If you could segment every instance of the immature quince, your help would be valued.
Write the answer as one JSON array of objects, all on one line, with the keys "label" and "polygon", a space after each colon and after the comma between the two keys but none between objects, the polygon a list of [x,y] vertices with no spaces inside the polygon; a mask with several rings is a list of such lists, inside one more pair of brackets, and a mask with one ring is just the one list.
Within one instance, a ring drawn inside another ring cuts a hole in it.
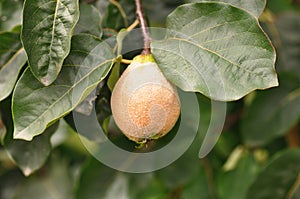
[{"label": "immature quince", "polygon": [[164,76],[153,59],[152,55],[139,55],[134,58],[132,62],[123,73],[114,88],[111,98],[111,102],[112,114],[116,123],[122,132],[130,139],[138,143],[146,141],[150,139],[156,139],[165,135],[173,128],[180,114],[180,101],[176,89]]}]

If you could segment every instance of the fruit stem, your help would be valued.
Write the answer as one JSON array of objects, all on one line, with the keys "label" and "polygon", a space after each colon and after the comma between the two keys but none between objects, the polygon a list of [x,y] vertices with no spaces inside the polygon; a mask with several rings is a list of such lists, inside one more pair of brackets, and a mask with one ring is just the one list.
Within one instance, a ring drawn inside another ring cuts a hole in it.
[{"label": "fruit stem", "polygon": [[145,18],[144,15],[142,4],[141,0],[135,0],[136,8],[136,13],[138,20],[139,20],[142,33],[143,37],[144,45],[144,51],[143,49],[142,54],[151,54],[150,45],[151,39],[147,23]]},{"label": "fruit stem", "polygon": [[122,58],[121,63],[127,64],[131,64],[132,60],[123,59]]}]

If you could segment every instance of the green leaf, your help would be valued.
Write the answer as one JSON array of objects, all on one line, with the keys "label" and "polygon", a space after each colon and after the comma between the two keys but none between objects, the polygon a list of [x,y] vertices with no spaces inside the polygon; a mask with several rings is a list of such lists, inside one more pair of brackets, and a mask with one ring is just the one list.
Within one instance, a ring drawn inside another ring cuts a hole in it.
[{"label": "green leaf", "polygon": [[209,183],[203,167],[202,165],[198,170],[199,170],[191,179],[191,181],[186,184],[183,188],[182,195],[182,199],[200,199],[198,198],[204,199],[208,199],[212,198],[210,195],[209,187]]},{"label": "green leaf", "polygon": [[58,124],[57,123],[46,129],[44,134],[35,138],[35,139],[29,142],[22,140],[17,140],[13,139],[13,122],[11,112],[11,100],[10,98],[0,103],[0,108],[1,112],[3,121],[6,127],[6,132],[5,136],[3,140],[3,145],[5,149],[16,164],[23,172],[26,177],[38,169],[42,167],[49,155],[51,150],[50,138],[54,132],[57,128]]},{"label": "green leaf", "polygon": [[133,0],[122,0],[118,1],[110,1],[110,3],[106,9],[106,11],[104,19],[104,27],[109,28],[117,30],[128,27],[131,23],[133,23],[136,18],[135,11],[135,5]]},{"label": "green leaf", "polygon": [[265,7],[266,3],[266,0],[250,0],[252,1],[244,0],[245,1],[239,0],[189,0],[186,2],[222,2],[227,3],[232,5],[243,9],[253,14],[254,16],[259,17],[263,11]]},{"label": "green leaf", "polygon": [[288,11],[293,11],[297,10],[297,7],[294,2],[283,0],[277,0],[273,1],[269,0],[268,2],[267,0],[267,8],[271,11],[276,14],[278,14],[278,17],[280,17],[280,14],[283,13],[288,13]]},{"label": "green leaf", "polygon": [[131,199],[141,199],[139,198],[148,199],[159,199],[166,198],[167,193],[168,195],[168,191],[164,186],[164,185],[159,179],[155,177],[154,173],[152,172],[153,173],[135,174],[130,174],[129,189],[129,194]]},{"label": "green leaf", "polygon": [[51,146],[50,139],[52,135],[56,130],[58,126],[58,122],[50,127],[41,135],[36,137],[30,142],[22,140],[16,140],[12,138],[12,131],[9,136],[8,134],[5,139],[5,147],[6,149],[17,165],[23,172],[25,176],[28,176],[43,166],[48,157],[50,153],[52,148]]},{"label": "green leaf", "polygon": [[[95,159],[91,159],[87,164],[82,170],[81,179],[80,177],[76,198],[81,199],[81,198],[96,199],[100,198],[103,199],[110,199],[121,198],[128,199],[127,193],[127,189],[126,187],[128,182],[127,181],[122,174],[110,168],[105,166],[100,163]],[[126,194],[122,197],[117,197],[117,195],[122,193]],[[120,190],[114,190],[114,188],[119,189]],[[114,194],[116,194],[114,198]]]},{"label": "green leaf", "polygon": [[[25,178],[23,174],[17,170],[6,170],[6,172],[1,174],[0,179],[1,177],[0,186],[0,198],[3,199],[10,199],[14,198],[16,191],[22,184],[23,181],[24,183]],[[3,164],[3,159],[2,162]]]},{"label": "green leaf", "polygon": [[165,22],[168,15],[169,14],[177,7],[183,4],[183,1],[181,0],[144,0],[143,3],[143,7],[145,11],[146,15],[149,19],[150,24],[154,24],[159,27],[164,27]]},{"label": "green leaf", "polygon": [[258,92],[255,98],[245,112],[244,118],[242,119],[241,128],[242,134],[244,141],[248,146],[255,147],[264,145],[277,138],[284,135],[300,118],[300,80],[296,77],[291,75],[283,74],[278,77],[282,85],[280,87],[269,90],[268,91]]},{"label": "green leaf", "polygon": [[294,195],[294,191],[295,185],[299,184],[299,177],[300,169],[299,165],[300,159],[300,149],[295,149],[293,150],[288,150],[276,155],[265,169],[261,171],[257,178],[248,191],[246,199],[268,199],[270,198],[275,199],[290,198]]},{"label": "green leaf", "polygon": [[94,6],[87,4],[81,3],[80,6],[80,17],[78,22],[76,26],[75,25],[74,33],[77,34],[82,33],[86,33],[91,34],[100,38],[101,38],[102,34],[103,34],[101,25],[102,23],[102,18],[99,12]]},{"label": "green leaf", "polygon": [[279,53],[277,65],[278,65],[277,70],[280,71],[289,71],[298,75],[300,79],[300,69],[299,65],[300,61],[300,27],[299,29],[300,23],[300,14],[296,12],[290,12],[278,16],[276,19],[275,24],[278,33],[278,37],[274,37],[274,43],[280,44],[277,48],[277,52]]},{"label": "green leaf", "polygon": [[24,180],[22,184],[17,188],[19,189],[14,190],[14,198],[19,199],[42,199],[40,198],[47,199],[74,199],[73,188],[73,183],[70,170],[70,165],[67,164],[65,159],[60,159],[57,157],[52,157],[50,162],[44,170],[40,173]]},{"label": "green leaf", "polygon": [[[181,157],[171,164],[164,168],[155,172],[156,175],[158,179],[162,182],[163,185],[169,189],[174,189],[182,185],[189,183],[192,178],[197,174],[200,166],[200,161],[198,157],[198,152],[201,145],[200,141],[200,135],[198,134],[193,143],[189,148]],[[202,181],[204,180],[205,182],[205,179],[198,179]],[[199,178],[205,176],[198,176]]]},{"label": "green leaf", "polygon": [[13,89],[16,82],[21,68],[23,67],[27,60],[26,54],[24,50],[20,41],[20,33],[3,32],[1,33],[0,34],[0,50],[1,48],[0,55],[0,91],[1,89],[0,96],[0,101],[4,100],[5,98],[9,96]]},{"label": "green leaf", "polygon": [[14,27],[21,24],[22,22],[22,15],[23,1],[21,0],[1,0],[0,3],[0,31],[8,31],[12,29]]},{"label": "green leaf", "polygon": [[168,190],[164,186],[164,184],[157,179],[153,173],[135,174],[131,174],[121,173],[103,165],[95,159],[92,159],[83,167],[76,195],[78,199],[84,198],[93,199],[99,199],[97,198],[106,199],[126,198],[135,199],[162,199],[166,195]]},{"label": "green leaf", "polygon": [[300,177],[299,175],[296,184],[295,182],[295,187],[293,187],[293,188],[290,193],[291,193],[290,195],[291,199],[296,199],[300,198]]},{"label": "green leaf", "polygon": [[[217,177],[217,187],[219,198],[226,199],[241,199],[245,198],[248,189],[255,179],[256,176],[259,170],[258,164],[256,162],[252,154],[244,150],[240,157],[239,158],[237,165],[232,170],[228,171],[220,171],[220,172]],[[241,182],[242,179],[242,184]]]},{"label": "green leaf", "polygon": [[103,80],[110,70],[114,56],[109,45],[90,35],[86,35],[77,35],[72,38],[72,48],[70,53],[65,62],[62,70],[56,81],[51,85],[47,87],[44,86],[35,79],[30,70],[26,70],[18,82],[14,91],[12,109],[14,121],[14,138],[30,140],[35,136],[41,134],[49,124],[62,117],[71,111]]},{"label": "green leaf", "polygon": [[108,88],[109,86],[110,91],[113,91],[114,87],[118,80],[120,76],[120,62],[116,62],[114,65],[108,80],[107,82]]},{"label": "green leaf", "polygon": [[76,132],[68,125],[64,119],[60,119],[59,122],[59,124],[56,131],[55,132],[51,137],[51,144],[52,148],[54,148],[64,143],[67,139],[69,134],[74,133],[76,136]]},{"label": "green leaf", "polygon": [[195,3],[181,6],[169,15],[167,21],[167,28],[169,29],[166,39],[152,42],[152,52],[160,68],[167,78],[177,86],[186,91],[199,92],[215,100],[226,101],[236,100],[256,89],[264,89],[278,85],[278,82],[274,67],[275,57],[275,52],[269,40],[260,27],[256,18],[250,14],[228,4],[220,3]]},{"label": "green leaf", "polygon": [[45,85],[49,85],[55,81],[61,69],[64,60],[69,53],[71,37],[73,29],[79,18],[79,11],[78,0],[26,0],[24,5],[23,16],[22,41],[26,52],[28,56],[29,64],[33,73],[39,81]]},{"label": "green leaf", "polygon": [[128,189],[128,180],[124,174],[120,173],[117,174],[119,175],[116,175],[112,183],[108,188],[104,197],[104,199],[114,199],[118,198],[127,199],[131,199],[129,198]]}]

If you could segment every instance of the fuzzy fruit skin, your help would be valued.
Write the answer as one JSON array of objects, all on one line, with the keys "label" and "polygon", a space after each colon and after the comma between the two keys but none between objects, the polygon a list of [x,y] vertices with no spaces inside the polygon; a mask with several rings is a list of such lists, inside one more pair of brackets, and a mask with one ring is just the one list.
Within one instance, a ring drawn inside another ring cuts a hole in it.
[{"label": "fuzzy fruit skin", "polygon": [[111,102],[112,114],[116,123],[122,132],[130,139],[138,143],[151,139],[156,139],[165,135],[173,128],[180,114],[180,101],[176,89],[164,76],[153,59],[154,58],[149,57],[145,59],[143,57],[137,56],[123,73],[114,88],[111,98]]}]

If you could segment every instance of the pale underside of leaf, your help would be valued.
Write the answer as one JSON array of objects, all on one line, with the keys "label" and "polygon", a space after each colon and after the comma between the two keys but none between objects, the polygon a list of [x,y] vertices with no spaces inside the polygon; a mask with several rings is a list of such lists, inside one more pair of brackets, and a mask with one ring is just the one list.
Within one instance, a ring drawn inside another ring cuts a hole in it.
[{"label": "pale underside of leaf", "polygon": [[236,100],[256,89],[264,89],[278,85],[277,76],[274,68],[275,56],[275,52],[269,40],[261,29],[256,18],[244,11],[223,3],[198,3],[181,6],[169,15],[167,23],[169,30],[166,40],[152,42],[152,51],[162,71],[170,81],[185,91],[199,92],[215,100],[227,101]]},{"label": "pale underside of leaf", "polygon": [[0,35],[0,92],[0,101],[5,99],[5,98],[9,96],[13,89],[18,77],[20,70],[25,63],[27,59],[26,54],[22,46],[20,39],[20,35],[17,30],[14,32],[1,32]]},{"label": "pale underside of leaf", "polygon": [[13,89],[18,76],[19,72],[22,67],[26,62],[27,61],[27,57],[25,52],[23,48],[22,48],[16,52],[1,68],[0,71],[0,101],[6,98],[11,93]]}]

